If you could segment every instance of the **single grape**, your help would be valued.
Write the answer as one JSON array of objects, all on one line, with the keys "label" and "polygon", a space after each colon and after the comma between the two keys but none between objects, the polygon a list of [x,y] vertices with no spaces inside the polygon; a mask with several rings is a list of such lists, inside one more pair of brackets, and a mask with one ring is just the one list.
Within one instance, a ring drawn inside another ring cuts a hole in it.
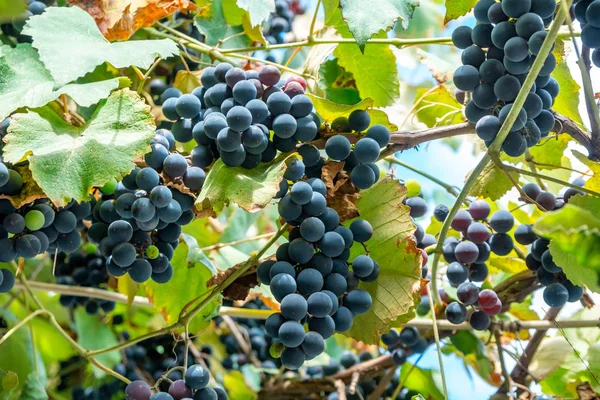
[{"label": "single grape", "polygon": [[346,159],[350,154],[352,150],[349,140],[345,137],[341,135],[335,135],[328,139],[325,145],[325,151],[328,156],[332,159],[337,161],[341,161]]},{"label": "single grape", "polygon": [[467,26],[460,26],[453,31],[452,36],[452,41],[455,47],[461,49],[465,49],[469,47],[473,44],[471,37],[472,33],[472,29]]},{"label": "single grape", "polygon": [[454,83],[457,88],[461,90],[468,91],[472,91],[476,88],[480,81],[480,77],[479,72],[476,68],[470,65],[465,65],[460,67],[455,71],[454,76]]},{"label": "single grape", "polygon": [[558,283],[552,283],[545,288],[543,294],[544,301],[551,307],[561,307],[567,303],[569,296],[568,290],[562,284]]},{"label": "single grape", "polygon": [[450,323],[457,325],[462,323],[466,321],[467,317],[467,310],[464,305],[457,302],[451,302],[447,307],[445,312],[446,318]]},{"label": "single grape", "polygon": [[149,400],[151,395],[151,390],[148,384],[140,380],[136,380],[128,384],[125,390],[125,400]]},{"label": "single grape", "polygon": [[489,315],[483,311],[474,311],[471,315],[469,319],[470,324],[472,328],[479,331],[483,331],[488,329],[491,323]]},{"label": "single grape", "polygon": [[355,110],[348,116],[348,122],[351,129],[357,132],[361,132],[367,129],[370,124],[371,120],[370,116],[368,112],[363,110]]}]

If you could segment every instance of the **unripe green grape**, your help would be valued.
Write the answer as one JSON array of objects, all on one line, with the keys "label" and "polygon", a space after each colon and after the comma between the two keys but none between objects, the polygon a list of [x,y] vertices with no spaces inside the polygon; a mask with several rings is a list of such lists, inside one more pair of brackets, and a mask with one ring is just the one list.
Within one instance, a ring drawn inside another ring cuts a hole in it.
[{"label": "unripe green grape", "polygon": [[114,194],[114,193],[117,183],[116,179],[112,178],[112,179],[105,183],[100,189],[103,194],[110,195]]},{"label": "unripe green grape", "polygon": [[152,245],[146,249],[145,254],[149,259],[156,259],[159,255],[159,250],[156,246]]},{"label": "unripe green grape", "polygon": [[421,192],[421,188],[420,184],[417,180],[413,179],[410,179],[406,180],[405,185],[408,191],[407,193],[407,197],[413,197],[418,196]]},{"label": "unripe green grape", "polygon": [[25,225],[29,230],[34,231],[38,230],[42,228],[45,222],[45,218],[42,212],[37,210],[30,210],[25,216]]},{"label": "unripe green grape", "polygon": [[281,357],[281,354],[285,348],[285,347],[282,343],[278,342],[272,344],[269,349],[270,356],[277,359]]}]

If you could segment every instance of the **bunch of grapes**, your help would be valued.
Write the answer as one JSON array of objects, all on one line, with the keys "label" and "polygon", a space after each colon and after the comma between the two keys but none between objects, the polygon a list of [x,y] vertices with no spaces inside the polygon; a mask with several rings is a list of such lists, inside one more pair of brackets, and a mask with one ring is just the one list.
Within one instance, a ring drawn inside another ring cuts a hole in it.
[{"label": "bunch of grapes", "polygon": [[40,1],[36,0],[28,0],[28,6],[23,15],[12,18],[11,22],[0,24],[0,29],[2,33],[8,37],[14,38],[19,43],[27,43],[31,42],[31,37],[20,34],[23,28],[30,17],[42,14],[48,6],[56,5],[56,0],[44,0]]},{"label": "bunch of grapes", "polygon": [[[226,166],[240,166],[250,169],[256,167],[262,162],[271,162],[275,157],[278,151],[289,152],[295,149],[298,142],[304,143],[315,139],[318,127],[318,118],[312,114],[313,104],[309,97],[305,95],[306,82],[303,78],[295,76],[288,78],[287,82],[280,82],[280,72],[276,67],[266,66],[259,71],[247,71],[233,67],[227,63],[222,63],[214,67],[210,67],[204,70],[201,77],[203,86],[196,88],[192,93],[182,95],[177,89],[169,88],[161,94],[163,115],[167,118],[176,121],[171,128],[176,141],[185,143],[194,139],[197,144],[191,154],[192,164],[197,167],[205,168],[211,165],[215,159],[220,158]],[[270,129],[274,133],[272,141],[270,137]]]},{"label": "bunch of grapes", "polygon": [[[281,361],[287,369],[298,369],[307,361],[322,353],[324,349],[324,340],[332,336],[335,331],[344,332],[351,328],[354,316],[367,312],[373,303],[369,293],[358,288],[359,281],[372,282],[378,278],[379,265],[367,255],[358,256],[351,262],[352,272],[348,269],[351,245],[355,242],[364,243],[372,237],[372,228],[367,221],[359,219],[354,221],[349,228],[339,225],[340,220],[336,211],[327,207],[325,184],[320,179],[312,178],[294,184],[286,195],[279,202],[278,209],[281,217],[294,227],[289,233],[289,242],[280,246],[276,253],[276,260],[263,261],[258,269],[258,277],[261,283],[269,285],[275,299],[281,303],[281,312],[271,315],[266,322],[267,333],[282,344]],[[303,323],[308,323],[308,334],[304,331]]]},{"label": "bunch of grapes", "polygon": [[[266,40],[271,44],[281,44],[286,42],[286,34],[292,30],[293,21],[296,15],[300,14],[304,14],[305,10],[299,0],[275,0],[275,12],[272,12],[268,23],[268,29],[265,30],[264,35]],[[275,61],[273,58],[271,61]]]},{"label": "bunch of grapes", "polygon": [[341,134],[334,135],[326,140],[325,151],[329,158],[336,161],[344,161],[344,169],[349,172],[353,185],[359,189],[367,189],[379,181],[380,173],[379,169],[375,163],[379,157],[381,149],[387,146],[390,140],[390,132],[388,128],[382,125],[374,125],[369,128],[371,121],[369,113],[363,110],[355,110],[347,117],[339,117],[332,122],[331,129],[335,132],[355,132],[360,134],[366,130],[366,134],[353,146],[347,137]]},{"label": "bunch of grapes", "polygon": [[591,59],[595,66],[600,67],[600,0],[579,0],[574,7],[576,17],[582,26],[581,37],[582,43],[587,47],[594,50],[592,53]]},{"label": "bunch of grapes", "polygon": [[[474,29],[464,26],[457,28],[452,35],[453,42],[456,47],[464,50],[462,54],[462,66],[455,71],[454,83],[459,90],[471,93],[470,101],[466,104],[465,113],[467,119],[476,125],[477,135],[484,140],[487,146],[491,145],[508,115],[526,77],[547,35],[545,28],[553,21],[556,4],[555,0],[503,0],[499,2],[492,0],[480,0],[473,10],[478,23]],[[528,95],[526,101],[502,146],[502,150],[508,155],[514,157],[522,155],[527,148],[535,145],[553,129],[555,122],[553,114],[549,111],[560,90],[558,82],[550,76],[556,66],[556,60],[553,54],[549,54],[532,89]]]},{"label": "bunch of grapes", "polygon": [[401,366],[406,362],[409,355],[415,353],[423,353],[428,346],[428,342],[423,338],[415,327],[405,327],[399,332],[392,328],[388,333],[381,335],[381,340],[391,354],[394,362],[397,366]]},{"label": "bunch of grapes", "polygon": [[[107,286],[108,276],[105,265],[105,260],[100,254],[96,252],[89,254],[75,252],[68,256],[63,253],[58,253],[55,270],[56,283],[65,285],[98,288]],[[83,306],[88,314],[95,314],[101,309],[106,313],[113,311],[115,307],[115,303],[111,301],[92,299],[85,297],[81,297],[66,295],[60,295],[60,303],[65,307],[72,307]]]},{"label": "bunch of grapes", "polygon": [[187,368],[183,379],[175,380],[170,384],[167,392],[157,392],[152,395],[152,390],[148,384],[142,380],[136,380],[131,382],[125,389],[125,396],[126,400],[183,400],[187,399],[200,400],[227,400],[228,396],[224,389],[220,387],[213,388],[208,386],[211,377],[208,369],[200,364],[193,364]]},{"label": "bunch of grapes", "polygon": [[103,256],[107,258],[106,264],[109,274],[119,277],[127,273],[136,282],[144,282],[151,278],[158,283],[166,283],[174,275],[170,261],[178,244],[182,228],[193,220],[193,197],[173,187],[166,186],[167,182],[193,190],[200,190],[204,182],[205,174],[201,168],[188,166],[187,160],[179,153],[170,153],[168,149],[174,147],[174,138],[168,131],[158,130],[151,142],[152,151],[145,156],[147,167],[136,168],[119,183],[105,191],[101,198],[95,204],[93,210],[92,224],[87,233],[89,241],[93,244],[98,245]]},{"label": "bunch of grapes", "polygon": [[[583,297],[583,288],[570,282],[562,271],[561,267],[556,264],[548,248],[550,241],[536,235],[531,225],[524,224],[517,227],[514,233],[515,240],[522,245],[526,246],[531,245],[530,252],[526,258],[526,266],[532,271],[536,272],[537,279],[544,286],[543,299],[549,307],[561,307],[568,302],[577,302]],[[552,211],[560,208],[575,195],[585,195],[581,192],[572,188],[567,189],[561,198],[557,198],[549,192],[544,192],[536,183],[530,183],[523,186],[523,190],[528,197],[535,200],[546,211]],[[584,181],[578,180],[573,183],[583,186]]]},{"label": "bunch of grapes", "polygon": [[[269,351],[274,342],[273,338],[267,335],[265,329],[265,321],[245,318],[233,318],[244,336],[249,338],[249,342],[253,355],[261,362],[262,366],[265,370],[278,370],[281,365],[279,359],[273,358]],[[234,336],[223,321],[221,317],[216,317],[215,321],[220,328],[221,332],[219,338],[225,347],[228,356],[222,362],[222,366],[229,370],[238,370],[245,365],[250,362],[247,355],[243,352]],[[270,309],[261,300],[252,300],[244,304],[241,308],[250,309],[262,309],[266,310]],[[210,353],[210,348],[207,347],[202,349],[203,353]]]}]

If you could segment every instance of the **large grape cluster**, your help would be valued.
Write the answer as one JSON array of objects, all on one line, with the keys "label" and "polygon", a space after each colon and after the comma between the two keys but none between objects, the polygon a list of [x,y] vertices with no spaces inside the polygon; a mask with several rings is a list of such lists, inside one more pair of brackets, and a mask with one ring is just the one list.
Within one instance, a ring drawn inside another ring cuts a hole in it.
[{"label": "large grape cluster", "polygon": [[[529,270],[536,272],[537,280],[544,286],[543,299],[549,307],[561,307],[568,302],[577,302],[583,297],[583,288],[570,282],[563,272],[561,267],[556,264],[548,247],[550,242],[546,239],[538,236],[534,233],[532,225],[523,224],[517,227],[514,233],[515,240],[523,246],[531,245],[530,249],[525,261]],[[560,208],[575,195],[583,195],[581,191],[571,188],[567,189],[561,198],[557,198],[549,192],[545,192],[536,183],[529,183],[522,188],[529,198],[534,199],[539,206],[543,207],[544,211],[552,211]],[[574,183],[583,186],[584,182],[577,179]]]},{"label": "large grape cluster", "polygon": [[[480,0],[473,10],[478,23],[474,29],[464,26],[457,28],[452,35],[453,42],[456,47],[464,50],[462,54],[462,66],[455,71],[454,83],[459,90],[471,93],[470,100],[466,105],[465,114],[468,120],[476,125],[476,131],[479,137],[484,140],[487,146],[491,145],[508,115],[526,77],[547,35],[545,28],[553,21],[556,4],[555,0],[503,0],[499,2],[492,0]],[[535,145],[553,129],[555,122],[553,114],[549,111],[560,90],[558,82],[550,76],[556,66],[556,60],[553,54],[549,54],[509,134],[502,145],[502,149],[507,155],[515,157],[523,154],[527,148]]]},{"label": "large grape cluster", "polygon": [[381,149],[387,146],[390,140],[390,132],[388,128],[382,125],[371,125],[371,119],[369,113],[363,110],[355,110],[347,117],[339,117],[331,123],[331,129],[335,132],[350,132],[354,131],[359,134],[366,131],[365,137],[360,138],[354,146],[346,136],[339,134],[329,137],[324,149],[329,158],[336,161],[344,161],[344,169],[350,173],[351,181],[357,189],[367,189],[373,185],[379,180],[380,172],[376,162],[379,158]]},{"label": "large grape cluster", "polygon": [[[98,288],[107,286],[108,276],[105,265],[105,259],[97,252],[87,254],[76,252],[68,256],[63,253],[58,253],[55,270],[56,283],[65,285]],[[96,314],[100,309],[106,313],[113,311],[115,307],[115,302],[68,295],[61,295],[60,300],[61,306],[74,308],[78,306],[83,306],[88,314]]]},{"label": "large grape cluster", "polygon": [[[294,226],[289,235],[289,242],[280,246],[276,253],[276,260],[263,261],[258,269],[258,277],[261,283],[269,285],[274,297],[281,305],[281,311],[270,316],[266,322],[267,333],[285,346],[281,353],[281,362],[287,369],[299,369],[306,360],[310,360],[323,352],[325,340],[336,332],[345,332],[351,328],[354,316],[367,312],[373,303],[369,293],[358,288],[359,281],[372,282],[378,278],[379,265],[367,255],[357,256],[351,263],[352,273],[349,269],[350,248],[354,242],[365,243],[372,236],[372,228],[367,221],[359,219],[354,221],[349,228],[339,225],[340,220],[336,211],[327,207],[325,196],[325,184],[319,179],[312,179],[295,183],[290,190],[280,201],[278,206],[279,214],[285,221]],[[308,326],[308,333],[303,326],[305,322]]]},{"label": "large grape cluster", "polygon": [[[215,159],[220,158],[226,166],[240,166],[250,169],[256,167],[262,162],[270,162],[275,158],[277,151],[288,152],[295,150],[297,144],[310,141],[317,135],[318,119],[312,115],[313,107],[311,99],[305,95],[306,81],[300,77],[292,76],[282,83],[279,70],[271,66],[265,66],[259,71],[247,71],[233,67],[227,63],[222,63],[214,67],[210,67],[204,70],[201,76],[202,86],[197,88],[190,94],[182,95],[177,89],[169,88],[161,94],[163,115],[167,118],[176,121],[172,127],[172,133],[177,141],[185,143],[194,139],[198,145],[192,150],[191,156],[192,164],[197,167],[205,168],[211,165]],[[271,141],[270,130],[274,133]]]},{"label": "large grape cluster", "polygon": [[574,7],[575,15],[582,27],[581,36],[582,43],[587,47],[593,50],[591,58],[595,66],[600,67],[600,0],[579,0]]},{"label": "large grape cluster", "polygon": [[187,368],[183,379],[172,381],[169,386],[167,392],[157,392],[152,395],[152,390],[148,384],[142,380],[136,380],[131,382],[125,389],[125,400],[183,400],[187,399],[200,400],[227,400],[228,396],[224,389],[217,387],[213,388],[208,386],[210,381],[211,376],[209,370],[205,367],[199,364],[193,364]]},{"label": "large grape cluster", "polygon": [[40,1],[36,0],[28,0],[28,6],[26,11],[22,15],[15,17],[9,22],[4,23],[0,25],[1,32],[5,35],[9,37],[15,38],[18,43],[27,43],[31,42],[31,37],[22,35],[21,32],[29,18],[33,16],[42,14],[48,6],[56,5],[56,0],[44,0]]},{"label": "large grape cluster", "polygon": [[111,190],[103,195],[94,205],[92,223],[88,231],[88,239],[93,244],[98,245],[103,256],[107,257],[106,264],[109,274],[120,277],[127,273],[136,282],[144,282],[151,278],[158,283],[165,283],[173,276],[173,270],[170,261],[177,246],[183,225],[190,223],[194,217],[192,209],[194,202],[193,197],[173,187],[166,186],[166,181],[183,185],[192,190],[199,190],[204,182],[205,174],[201,168],[188,166],[187,160],[178,153],[169,153],[168,149],[174,147],[174,139],[169,131],[159,130],[152,141],[152,151],[145,156],[147,167],[136,168]]},{"label": "large grape cluster", "polygon": [[304,14],[305,10],[300,0],[275,0],[275,11],[271,15],[264,33],[266,41],[272,44],[281,44],[286,42],[286,34],[292,30],[292,24],[296,15],[300,14]]}]

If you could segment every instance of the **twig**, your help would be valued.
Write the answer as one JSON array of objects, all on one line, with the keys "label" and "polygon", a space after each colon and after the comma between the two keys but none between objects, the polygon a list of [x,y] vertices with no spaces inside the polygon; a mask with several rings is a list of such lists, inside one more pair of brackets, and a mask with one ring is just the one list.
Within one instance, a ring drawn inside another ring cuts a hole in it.
[{"label": "twig", "polygon": [[[316,3],[315,9],[311,22],[309,29],[308,43],[313,44],[315,39],[314,35],[315,31],[315,26],[318,14],[321,4],[321,0],[317,0],[317,5]],[[300,47],[302,46],[297,46]]]},{"label": "twig", "polygon": [[545,175],[529,171],[512,166],[502,163],[497,166],[500,168],[507,171],[513,171],[521,174],[530,176],[534,177],[538,177],[545,180],[563,185],[600,198],[600,193],[591,190],[587,188],[575,185],[573,183],[565,181]]},{"label": "twig", "polygon": [[267,233],[234,241],[222,243],[219,243],[201,248],[200,250],[204,252],[212,250],[219,249],[225,247],[231,247],[240,244],[270,238],[277,233],[276,231]]},{"label": "twig", "polygon": [[[427,287],[427,294],[432,308],[431,311],[431,316],[432,320],[434,337],[436,345],[440,370],[440,374],[442,383],[444,398],[447,400],[448,398],[448,392],[447,388],[444,368],[443,363],[443,358],[440,341],[437,323],[436,318],[436,313],[434,300],[431,291],[431,285],[429,284],[425,287]],[[436,279],[435,275],[432,275],[432,280],[435,281]]]},{"label": "twig", "polygon": [[393,164],[396,164],[408,169],[430,180],[444,188],[448,192],[455,197],[459,195],[459,192],[456,187],[444,182],[439,179],[404,162],[400,160],[395,157],[390,156],[385,158],[385,160]]},{"label": "twig", "polygon": [[241,332],[236,322],[229,316],[222,316],[223,320],[227,325],[235,339],[238,343],[243,353],[244,353],[256,368],[261,368],[261,363],[255,356],[252,351],[251,345],[246,341]]},{"label": "twig", "polygon": [[496,342],[496,344],[498,351],[499,360],[501,368],[502,374],[504,378],[505,385],[508,385],[508,392],[510,400],[514,400],[514,396],[512,392],[512,388],[513,384],[510,375],[507,370],[506,365],[503,354],[503,350],[502,346],[500,332],[496,328],[494,331],[494,335]]},{"label": "twig", "polygon": [[[386,390],[389,384],[392,380],[396,372],[396,368],[390,368],[383,378],[380,381],[375,389],[367,398],[367,400],[377,400],[383,397],[382,395]],[[398,395],[390,397],[393,399],[397,398]]]}]

